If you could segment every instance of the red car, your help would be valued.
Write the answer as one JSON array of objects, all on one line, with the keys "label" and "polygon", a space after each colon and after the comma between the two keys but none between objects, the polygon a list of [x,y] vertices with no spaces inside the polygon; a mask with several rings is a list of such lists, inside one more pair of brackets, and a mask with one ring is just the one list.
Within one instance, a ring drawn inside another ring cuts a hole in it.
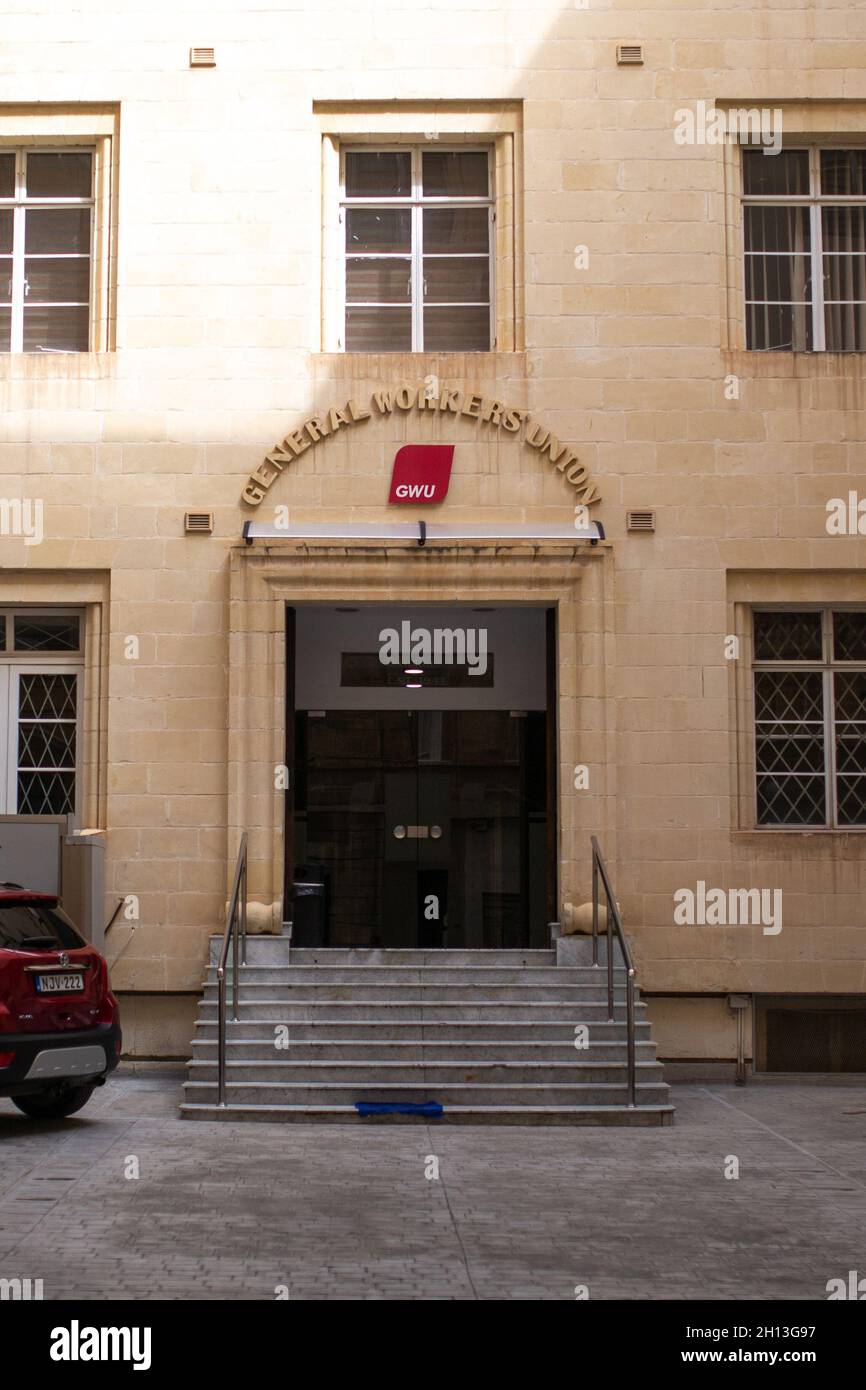
[{"label": "red car", "polygon": [[0,1097],[10,1097],[19,1109],[32,1118],[64,1118],[78,1111],[118,1064],[121,1047],[118,1003],[110,989],[106,962],[99,952],[83,940],[54,897],[0,883]]}]

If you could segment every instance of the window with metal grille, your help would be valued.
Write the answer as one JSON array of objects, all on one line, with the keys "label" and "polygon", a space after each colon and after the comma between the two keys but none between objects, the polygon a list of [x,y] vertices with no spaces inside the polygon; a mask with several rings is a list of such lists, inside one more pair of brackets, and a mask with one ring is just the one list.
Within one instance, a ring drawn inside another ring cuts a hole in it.
[{"label": "window with metal grille", "polygon": [[94,156],[92,150],[51,150],[41,149],[0,150],[0,352],[84,352],[90,348],[92,257],[94,202]]},{"label": "window with metal grille", "polygon": [[81,745],[80,724],[83,685],[81,616],[66,611],[6,610],[0,613],[0,811],[7,814],[34,815],[74,813],[77,807]]},{"label": "window with metal grille", "polygon": [[754,614],[754,675],[757,817],[758,825],[842,828],[866,825],[866,610],[816,609],[798,610],[757,610]]},{"label": "window with metal grille", "polygon": [[798,1072],[831,1073],[861,1072],[866,1051],[866,1009],[854,1007],[811,1008],[802,1006],[768,1007],[763,1015],[766,1034],[766,1072]]},{"label": "window with metal grille", "polygon": [[486,149],[402,147],[345,149],[341,153],[341,219],[344,225],[344,349],[349,352],[428,351],[487,351],[491,349],[493,210],[490,151]]},{"label": "window with metal grille", "polygon": [[748,349],[845,352],[866,350],[866,149],[810,149],[786,149],[770,157],[761,150],[743,150],[743,164],[746,336]]}]

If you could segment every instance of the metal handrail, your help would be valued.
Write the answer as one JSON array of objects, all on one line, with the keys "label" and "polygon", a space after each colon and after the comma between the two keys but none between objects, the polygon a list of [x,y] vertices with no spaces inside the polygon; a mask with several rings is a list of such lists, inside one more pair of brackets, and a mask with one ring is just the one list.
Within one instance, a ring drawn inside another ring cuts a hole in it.
[{"label": "metal handrail", "polygon": [[613,926],[620,945],[626,970],[627,1042],[627,1095],[629,1108],[636,1108],[635,1048],[635,970],[625,936],[620,915],[603,858],[596,837],[592,835],[592,886],[593,966],[598,968],[599,882],[603,886],[607,904],[607,964],[609,1021],[614,1022]]},{"label": "metal handrail", "polygon": [[239,963],[246,965],[247,905],[247,835],[245,831],[241,837],[237,858],[232,892],[227,913],[226,925],[217,970],[218,992],[218,1106],[226,1106],[227,995],[226,968],[230,944],[232,948],[232,969],[233,991],[232,1020],[237,1023],[239,1016]]}]

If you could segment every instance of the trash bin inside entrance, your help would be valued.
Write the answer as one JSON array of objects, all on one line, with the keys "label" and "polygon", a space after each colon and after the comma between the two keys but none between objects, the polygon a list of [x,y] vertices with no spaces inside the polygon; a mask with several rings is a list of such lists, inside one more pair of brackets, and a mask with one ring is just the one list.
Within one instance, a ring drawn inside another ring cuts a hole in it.
[{"label": "trash bin inside entrance", "polygon": [[299,865],[293,884],[293,911],[292,944],[296,947],[319,947],[326,945],[327,905],[327,875],[323,865]]}]

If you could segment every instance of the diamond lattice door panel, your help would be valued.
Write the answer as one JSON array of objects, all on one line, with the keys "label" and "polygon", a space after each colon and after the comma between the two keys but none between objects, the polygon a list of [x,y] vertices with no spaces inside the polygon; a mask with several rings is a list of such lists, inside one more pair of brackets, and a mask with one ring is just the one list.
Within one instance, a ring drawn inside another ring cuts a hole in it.
[{"label": "diamond lattice door panel", "polygon": [[30,651],[77,652],[80,648],[80,622],[77,616],[38,615],[40,616],[14,617],[14,647],[16,651]]},{"label": "diamond lattice door panel", "polygon": [[74,809],[75,785],[77,694],[77,676],[72,673],[22,673],[19,682],[17,806],[18,814],[42,815],[71,813]]}]

